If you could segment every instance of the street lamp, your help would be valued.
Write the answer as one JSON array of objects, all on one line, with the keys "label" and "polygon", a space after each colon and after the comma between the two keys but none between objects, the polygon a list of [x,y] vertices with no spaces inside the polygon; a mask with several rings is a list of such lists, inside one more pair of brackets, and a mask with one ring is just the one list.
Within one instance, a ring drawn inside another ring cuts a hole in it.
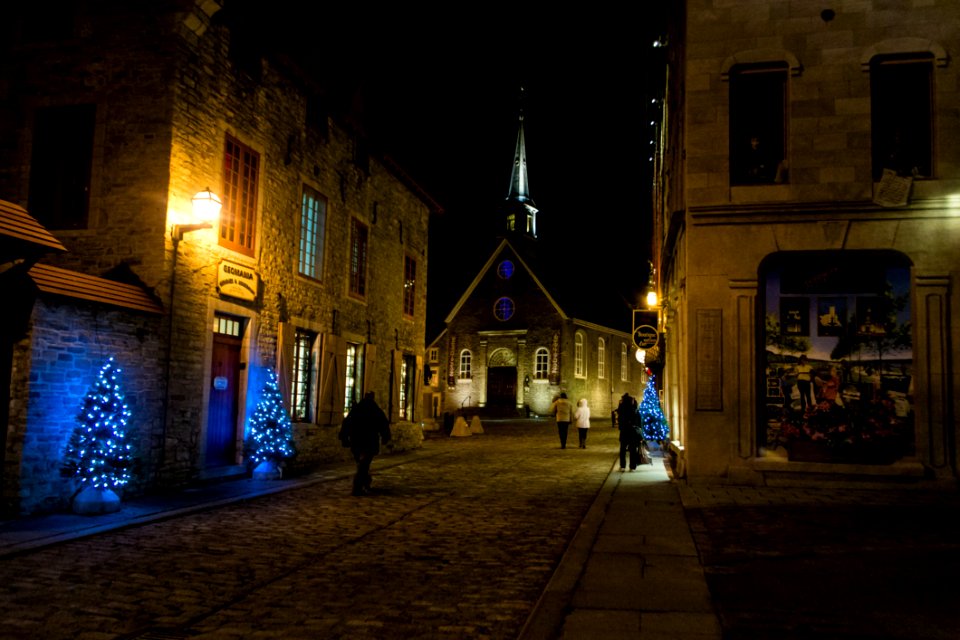
[{"label": "street lamp", "polygon": [[182,240],[184,233],[202,229],[212,228],[214,222],[218,219],[222,205],[220,198],[208,188],[197,193],[192,199],[192,205],[194,218],[197,222],[189,224],[173,224],[171,234],[175,244]]}]

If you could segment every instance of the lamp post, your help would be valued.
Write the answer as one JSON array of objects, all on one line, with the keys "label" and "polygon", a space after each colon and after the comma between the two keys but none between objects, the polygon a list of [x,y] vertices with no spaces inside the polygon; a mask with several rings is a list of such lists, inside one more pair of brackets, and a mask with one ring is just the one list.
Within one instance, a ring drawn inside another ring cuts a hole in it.
[{"label": "lamp post", "polygon": [[204,229],[212,229],[219,216],[222,205],[220,198],[207,187],[193,196],[191,200],[194,222],[184,224],[178,223],[171,226],[171,236],[173,248],[170,286],[169,295],[169,311],[165,381],[165,400],[163,408],[162,433],[160,459],[157,466],[157,475],[161,472],[165,464],[166,452],[166,440],[168,425],[170,397],[170,386],[172,371],[172,342],[174,334],[174,310],[179,243],[183,238],[183,234]]}]

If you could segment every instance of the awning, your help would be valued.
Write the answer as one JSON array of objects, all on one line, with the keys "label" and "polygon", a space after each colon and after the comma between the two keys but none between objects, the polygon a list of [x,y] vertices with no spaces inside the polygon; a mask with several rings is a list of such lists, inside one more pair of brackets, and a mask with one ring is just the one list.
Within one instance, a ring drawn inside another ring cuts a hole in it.
[{"label": "awning", "polygon": [[19,240],[34,245],[38,245],[56,251],[67,251],[66,247],[23,208],[8,201],[0,200],[0,235]]},{"label": "awning", "polygon": [[140,287],[45,264],[36,264],[29,270],[29,275],[38,288],[43,293],[84,300],[156,314],[162,314],[165,310],[147,291]]}]

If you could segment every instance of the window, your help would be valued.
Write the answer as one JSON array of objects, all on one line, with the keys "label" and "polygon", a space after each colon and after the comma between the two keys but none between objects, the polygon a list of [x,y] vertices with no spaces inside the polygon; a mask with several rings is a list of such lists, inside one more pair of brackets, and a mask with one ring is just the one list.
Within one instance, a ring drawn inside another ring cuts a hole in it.
[{"label": "window", "polygon": [[622,343],[621,346],[620,371],[620,377],[621,381],[628,381],[629,362],[628,357],[628,351],[626,343]]},{"label": "window", "polygon": [[574,353],[574,373],[575,377],[581,378],[585,377],[585,365],[584,342],[584,338],[583,334],[579,332],[575,334]]},{"label": "window", "polygon": [[254,252],[260,157],[258,153],[228,135],[225,144],[223,204],[221,212],[219,236],[219,244],[224,247],[252,257]]},{"label": "window", "polygon": [[413,400],[415,392],[414,388],[416,365],[416,361],[415,356],[409,355],[404,355],[401,361],[400,381],[399,392],[399,406],[398,410],[400,419],[409,420],[413,420]]},{"label": "window", "polygon": [[439,348],[435,347],[431,347],[428,351],[428,361],[431,363],[438,363],[439,355]]},{"label": "window", "polygon": [[55,230],[86,229],[88,224],[95,116],[95,105],[71,105],[39,109],[35,114],[33,136],[28,205],[29,212],[48,228]]},{"label": "window", "polygon": [[895,170],[898,175],[929,177],[933,175],[932,149],[933,132],[932,127],[932,84],[933,54],[876,57],[871,62],[871,137],[874,180],[880,180],[884,169]]},{"label": "window", "polygon": [[497,319],[501,321],[508,321],[514,314],[515,308],[514,303],[509,297],[502,297],[495,302],[494,309],[494,314]]},{"label": "window", "polygon": [[598,371],[597,375],[599,379],[605,378],[605,341],[602,337],[598,339],[597,366]]},{"label": "window", "polygon": [[415,314],[416,290],[416,260],[408,255],[404,259],[404,274],[403,297],[403,314],[412,318]]},{"label": "window", "polygon": [[545,348],[538,348],[535,353],[534,374],[534,379],[548,379],[549,363],[549,351]]},{"label": "window", "polygon": [[305,185],[303,191],[301,209],[300,240],[298,270],[301,275],[315,279],[321,279],[323,266],[325,222],[326,216],[326,200],[315,190]]},{"label": "window", "polygon": [[730,180],[732,185],[752,185],[785,182],[786,96],[788,68],[786,63],[736,65],[730,72],[730,129],[729,133],[730,149]]},{"label": "window", "polygon": [[291,382],[291,396],[292,418],[296,421],[306,421],[310,419],[312,412],[311,400],[313,396],[313,386],[316,375],[316,362],[312,359],[314,343],[317,337],[316,333],[298,328],[295,332]]},{"label": "window", "polygon": [[346,368],[344,402],[344,417],[348,414],[350,410],[358,399],[357,395],[362,388],[363,368],[360,345],[356,343],[347,343],[346,352]]},{"label": "window", "polygon": [[366,291],[366,276],[368,245],[368,227],[357,219],[353,219],[351,233],[349,288],[349,293],[360,298],[365,297]]},{"label": "window", "polygon": [[497,272],[498,276],[503,279],[509,279],[513,275],[515,268],[513,263],[509,260],[504,260],[498,265]]},{"label": "window", "polygon": [[463,350],[460,355],[460,362],[458,379],[467,380],[472,379],[472,353],[468,350]]}]

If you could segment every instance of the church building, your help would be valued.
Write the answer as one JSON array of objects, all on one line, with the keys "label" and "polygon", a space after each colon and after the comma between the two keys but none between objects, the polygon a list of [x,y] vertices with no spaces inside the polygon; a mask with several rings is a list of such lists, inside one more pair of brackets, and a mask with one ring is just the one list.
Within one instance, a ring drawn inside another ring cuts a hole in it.
[{"label": "church building", "polygon": [[630,331],[631,308],[613,296],[596,301],[598,287],[565,277],[538,239],[538,209],[530,195],[523,121],[521,112],[509,192],[500,209],[503,233],[497,237],[487,260],[445,318],[445,328],[429,344],[426,354],[431,375],[425,379],[424,407],[430,407],[434,418],[455,413],[494,416],[527,416],[548,414],[552,401],[563,391],[574,402],[586,398],[594,416],[609,417],[623,393],[640,394],[644,368],[637,358]]}]

